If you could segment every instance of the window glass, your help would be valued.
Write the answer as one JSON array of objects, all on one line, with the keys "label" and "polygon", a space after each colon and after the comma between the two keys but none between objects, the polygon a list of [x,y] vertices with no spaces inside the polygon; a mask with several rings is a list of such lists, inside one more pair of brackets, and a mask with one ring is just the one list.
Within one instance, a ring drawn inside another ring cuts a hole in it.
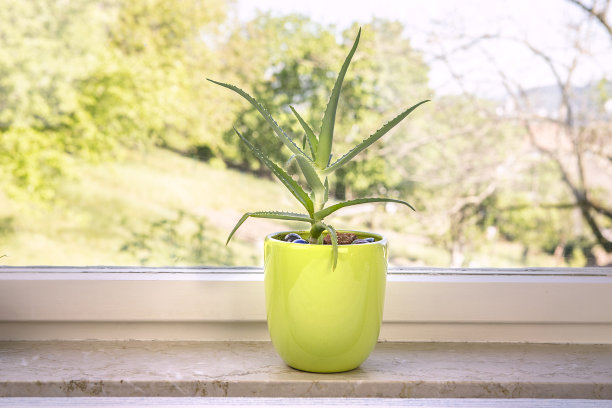
[{"label": "window glass", "polygon": [[295,109],[317,134],[339,69],[361,26],[360,43],[343,83],[334,129],[333,162],[409,106],[430,99],[379,140],[333,174],[328,181],[329,203],[366,197],[386,197],[408,201],[417,211],[397,203],[368,203],[339,210],[325,220],[339,230],[373,231],[390,239],[390,265],[448,267],[564,267],[612,265],[612,14],[603,2],[515,0],[511,9],[494,6],[485,0],[418,3],[386,0],[375,2],[264,2],[205,0],[52,0],[0,1],[0,265],[135,265],[158,266],[219,265],[262,265],[263,238],[272,232],[308,228],[303,222],[248,218],[226,246],[227,237],[245,211],[303,211],[293,196],[239,138],[233,127],[302,185],[291,153],[256,109],[236,93],[210,82],[206,78],[234,84],[260,101],[294,142],[305,149],[303,130],[288,106]]}]

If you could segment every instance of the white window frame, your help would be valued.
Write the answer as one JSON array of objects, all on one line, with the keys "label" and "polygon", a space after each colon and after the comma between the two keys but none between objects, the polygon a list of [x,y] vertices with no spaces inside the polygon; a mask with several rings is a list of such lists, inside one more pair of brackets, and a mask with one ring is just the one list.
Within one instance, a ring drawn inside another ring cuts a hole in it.
[{"label": "white window frame", "polygon": [[[263,276],[261,268],[151,268],[129,267],[0,267],[0,340],[129,340],[267,341]],[[389,272],[380,341],[583,343],[595,344],[612,344],[612,268],[450,269],[420,268],[392,268]]]}]

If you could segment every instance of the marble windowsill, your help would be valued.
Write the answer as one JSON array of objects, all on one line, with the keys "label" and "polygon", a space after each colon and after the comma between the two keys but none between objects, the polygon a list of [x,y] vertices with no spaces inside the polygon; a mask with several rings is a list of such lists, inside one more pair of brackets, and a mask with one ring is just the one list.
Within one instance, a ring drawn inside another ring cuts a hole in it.
[{"label": "marble windowsill", "polygon": [[574,345],[463,343],[379,343],[366,363],[351,372],[335,374],[316,374],[297,371],[285,366],[269,342],[177,342],[143,341],[114,342],[88,341],[25,342],[0,342],[0,397],[42,397],[91,396],[122,397],[145,396],[186,397],[204,396],[215,397],[293,397],[400,398],[549,398],[612,399],[612,345]]}]

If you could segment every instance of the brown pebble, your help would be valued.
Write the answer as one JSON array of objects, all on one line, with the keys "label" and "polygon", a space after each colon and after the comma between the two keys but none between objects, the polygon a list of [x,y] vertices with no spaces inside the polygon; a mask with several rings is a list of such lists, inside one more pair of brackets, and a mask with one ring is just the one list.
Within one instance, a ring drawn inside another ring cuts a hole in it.
[{"label": "brown pebble", "polygon": [[[357,238],[356,234],[352,233],[337,233],[338,243],[340,245],[347,245],[352,243]],[[331,245],[331,238],[329,234],[324,237],[323,243],[324,241],[324,244]]]}]

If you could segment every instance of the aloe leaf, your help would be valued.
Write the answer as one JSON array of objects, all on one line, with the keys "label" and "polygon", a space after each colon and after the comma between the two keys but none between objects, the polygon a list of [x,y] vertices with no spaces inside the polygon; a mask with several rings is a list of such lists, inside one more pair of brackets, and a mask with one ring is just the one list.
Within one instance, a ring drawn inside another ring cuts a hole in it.
[{"label": "aloe leaf", "polygon": [[332,271],[336,269],[338,257],[338,245],[337,234],[334,228],[330,225],[323,224],[330,235],[330,239],[332,244],[332,258],[333,256],[332,265]]},{"label": "aloe leaf", "polygon": [[305,133],[303,136],[303,143],[302,150],[306,151],[306,145],[308,145],[310,153],[310,155],[309,156],[305,156],[307,157],[312,160],[313,160],[315,153],[315,152],[309,139]]},{"label": "aloe leaf", "polygon": [[[234,128],[234,130],[242,140],[249,148],[273,173],[287,188],[301,204],[305,207],[309,214],[314,213],[314,204],[308,195],[296,181],[281,168],[273,162],[262,152],[254,146]],[[303,156],[297,155],[296,159]]]},{"label": "aloe leaf", "polygon": [[324,190],[325,188],[318,175],[311,161],[307,157],[303,156],[296,155],[296,159],[305,178],[312,191],[317,195],[321,195],[324,194]]},{"label": "aloe leaf", "polygon": [[355,156],[378,140],[399,123],[407,116],[419,106],[429,101],[430,100],[424,100],[407,109],[390,121],[384,125],[373,134],[363,141],[324,170],[322,174],[330,174],[351,160]]},{"label": "aloe leaf", "polygon": [[255,107],[271,126],[278,137],[294,154],[305,154],[282,129],[263,106],[250,95],[241,89],[233,85],[212,80],[207,78],[207,80],[213,83],[229,89],[239,94]]},{"label": "aloe leaf", "polygon": [[311,127],[303,119],[295,109],[291,105],[290,108],[298,120],[298,121],[304,130],[308,140],[312,155],[313,160],[316,160],[316,151],[318,147],[318,141]]},{"label": "aloe leaf", "polygon": [[315,220],[321,220],[338,210],[345,207],[367,203],[384,202],[392,202],[396,203],[403,204],[409,207],[413,210],[415,210],[410,204],[402,200],[387,198],[360,198],[362,199],[357,199],[339,203],[328,207],[314,213]]},{"label": "aloe leaf", "polygon": [[304,145],[303,149],[304,151],[306,150],[305,146],[306,144],[309,146],[310,154],[311,152],[310,157],[313,161],[316,154],[309,139],[308,139],[306,135],[304,135]]},{"label": "aloe leaf", "polygon": [[260,211],[258,212],[249,212],[244,214],[237,223],[229,235],[227,239],[226,244],[227,245],[239,227],[245,222],[247,218],[251,217],[258,218],[264,218],[297,221],[312,222],[312,219],[307,215],[298,213],[294,213],[278,211]]},{"label": "aloe leaf", "polygon": [[329,184],[328,179],[326,176],[324,183],[325,192],[324,193],[324,202],[325,204],[328,200],[329,196]]},{"label": "aloe leaf", "polygon": [[305,151],[306,149],[307,139],[306,135],[304,135],[302,141],[302,150]]},{"label": "aloe leaf", "polygon": [[318,167],[322,169],[326,167],[328,158],[331,153],[335,120],[336,112],[341,89],[343,80],[359,42],[361,32],[361,28],[360,28],[351,50],[345,60],[339,73],[331,94],[322,122],[316,158],[316,163]]}]

